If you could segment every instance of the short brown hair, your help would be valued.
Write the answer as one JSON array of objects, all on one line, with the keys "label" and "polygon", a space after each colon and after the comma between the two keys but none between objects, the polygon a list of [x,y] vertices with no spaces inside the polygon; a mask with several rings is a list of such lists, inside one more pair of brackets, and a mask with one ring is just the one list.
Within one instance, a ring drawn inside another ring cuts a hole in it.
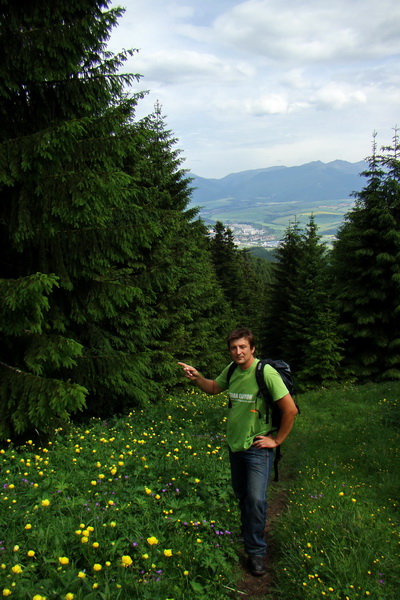
[{"label": "short brown hair", "polygon": [[239,328],[234,330],[228,335],[227,339],[228,349],[230,349],[232,341],[239,339],[244,338],[248,341],[251,349],[255,347],[255,340],[254,335],[250,329],[244,328]]}]

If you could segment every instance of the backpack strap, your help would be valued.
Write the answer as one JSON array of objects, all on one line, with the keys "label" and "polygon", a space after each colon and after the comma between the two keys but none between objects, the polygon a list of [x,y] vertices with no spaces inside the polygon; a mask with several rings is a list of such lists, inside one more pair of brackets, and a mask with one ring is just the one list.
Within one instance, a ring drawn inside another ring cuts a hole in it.
[{"label": "backpack strap", "polygon": [[275,482],[279,481],[279,477],[278,464],[282,457],[280,446],[277,446],[275,450],[274,467],[274,480]]},{"label": "backpack strap", "polygon": [[265,399],[266,403],[266,423],[270,422],[269,421],[269,409],[273,409],[273,401],[265,381],[264,374],[264,368],[266,364],[269,364],[269,359],[260,359],[256,367],[256,372],[255,372],[257,384],[261,395]]},{"label": "backpack strap", "polygon": [[[230,380],[232,376],[233,373],[237,367],[237,364],[234,362],[232,362],[229,367],[227,374],[227,378],[228,388],[229,386]],[[232,402],[230,396],[228,402],[228,407],[231,408],[232,408]]]},{"label": "backpack strap", "polygon": [[[269,423],[269,411],[271,408],[271,413],[274,405],[271,395],[265,382],[264,373],[264,368],[266,364],[270,364],[270,359],[260,359],[257,365],[256,370],[256,378],[259,389],[261,394],[265,400],[266,404],[266,422]],[[274,482],[279,480],[278,468],[278,464],[282,457],[280,445],[275,448],[274,469]],[[267,432],[267,436],[277,431],[276,426]]]}]

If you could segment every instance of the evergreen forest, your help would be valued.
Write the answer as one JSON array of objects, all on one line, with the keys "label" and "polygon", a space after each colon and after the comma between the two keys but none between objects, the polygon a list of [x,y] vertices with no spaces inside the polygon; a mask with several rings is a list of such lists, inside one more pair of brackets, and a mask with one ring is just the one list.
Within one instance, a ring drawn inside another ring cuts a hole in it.
[{"label": "evergreen forest", "polygon": [[397,129],[389,146],[378,147],[375,135],[363,185],[330,250],[322,244],[313,216],[303,231],[295,221],[289,225],[272,263],[237,247],[230,229],[218,221],[211,236],[191,203],[192,183],[184,166],[184,158],[159,104],[148,117],[137,119],[137,107],[143,98],[139,74],[124,73],[124,62],[137,51],[129,50],[114,54],[107,50],[107,41],[123,10],[109,7],[109,0],[0,0],[0,245],[0,440],[50,432],[69,420],[93,416],[104,418],[156,402],[162,395],[185,385],[176,362],[183,361],[195,366],[206,376],[215,377],[229,361],[225,342],[228,331],[239,326],[252,328],[257,338],[257,355],[282,358],[291,364],[299,390],[318,389],[346,381],[365,382],[400,378],[400,144]]}]

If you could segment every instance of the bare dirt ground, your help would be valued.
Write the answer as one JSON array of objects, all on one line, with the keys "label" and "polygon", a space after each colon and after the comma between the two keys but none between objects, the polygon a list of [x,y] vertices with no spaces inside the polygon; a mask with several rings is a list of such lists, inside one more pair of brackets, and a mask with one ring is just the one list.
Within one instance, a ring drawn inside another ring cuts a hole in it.
[{"label": "bare dirt ground", "polygon": [[268,552],[266,560],[266,575],[259,577],[255,577],[248,572],[247,567],[247,559],[244,551],[240,558],[240,567],[242,571],[242,576],[236,588],[234,595],[235,600],[261,600],[267,596],[269,600],[273,600],[272,591],[275,570],[274,565],[274,556],[276,556],[276,548],[274,548],[274,543],[269,534],[273,529],[275,523],[281,514],[285,511],[287,504],[286,491],[282,490],[275,493],[269,502],[268,511],[268,519],[265,532],[268,543]]}]

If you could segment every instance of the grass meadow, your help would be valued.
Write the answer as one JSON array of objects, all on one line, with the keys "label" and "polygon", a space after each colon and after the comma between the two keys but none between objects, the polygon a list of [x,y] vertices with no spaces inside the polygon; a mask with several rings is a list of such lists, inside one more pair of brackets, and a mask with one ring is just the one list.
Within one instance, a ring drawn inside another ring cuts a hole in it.
[{"label": "grass meadow", "polygon": [[[243,597],[240,591],[238,512],[230,487],[226,442],[224,437],[227,406],[223,396],[209,397],[191,390],[108,422],[97,420],[55,431],[52,441],[28,440],[17,448],[10,439],[0,450],[1,479],[0,496],[0,595],[17,600],[84,600],[99,599],[206,600]],[[400,403],[400,384],[380,384],[308,393],[299,397],[302,411],[284,448],[280,482],[271,484],[271,497],[279,491],[287,497],[287,509],[276,519],[271,535],[276,549],[273,587],[265,590],[264,600],[346,599],[397,600],[400,545],[398,524]]]},{"label": "grass meadow", "polygon": [[288,446],[283,469],[290,466],[292,480],[282,483],[287,489],[288,509],[277,523],[273,533],[279,551],[274,599],[318,599],[352,600],[366,598],[373,600],[399,600],[400,539],[399,526],[400,387],[398,383],[351,387],[335,390],[308,393],[301,399],[303,414],[299,416]]},{"label": "grass meadow", "polygon": [[318,232],[323,238],[336,232],[343,222],[344,217],[350,209],[353,203],[347,199],[340,202],[325,203],[318,201],[304,203],[290,202],[285,203],[279,202],[265,203],[265,201],[253,202],[242,202],[240,207],[232,207],[232,199],[225,199],[213,202],[211,206],[203,207],[201,213],[202,217],[213,222],[219,220],[228,226],[239,223],[251,224],[267,228],[270,233],[275,233],[281,240],[289,223],[297,222],[303,229],[309,221],[312,214],[318,227]]}]

